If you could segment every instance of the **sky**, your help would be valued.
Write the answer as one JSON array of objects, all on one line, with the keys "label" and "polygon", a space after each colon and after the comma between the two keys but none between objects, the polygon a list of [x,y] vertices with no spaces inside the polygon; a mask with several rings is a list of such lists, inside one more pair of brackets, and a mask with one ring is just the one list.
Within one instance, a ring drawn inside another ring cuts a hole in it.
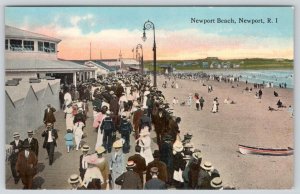
[{"label": "sky", "polygon": [[[294,7],[289,7],[5,7],[5,24],[11,26],[61,39],[62,40],[58,45],[58,57],[64,59],[90,59],[90,42],[92,59],[112,59],[118,58],[121,51],[123,58],[132,58],[136,55],[131,50],[138,44],[143,44],[144,59],[149,60],[153,59],[153,29],[146,30],[146,41],[142,41],[144,23],[149,19],[154,25],[158,60],[180,60],[199,59],[209,57],[218,57],[222,59],[253,58],[281,58],[294,59]],[[239,23],[240,18],[259,21],[262,19],[265,23]],[[214,20],[214,23],[192,23],[190,18],[209,21]],[[232,19],[237,23],[217,23],[217,18],[224,20]],[[272,23],[267,23],[267,18],[271,18]]]}]

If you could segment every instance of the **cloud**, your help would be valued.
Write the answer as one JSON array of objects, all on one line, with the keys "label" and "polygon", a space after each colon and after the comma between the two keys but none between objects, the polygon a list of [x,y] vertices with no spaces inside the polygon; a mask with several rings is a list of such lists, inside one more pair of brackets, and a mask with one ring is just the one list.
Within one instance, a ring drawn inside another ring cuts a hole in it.
[{"label": "cloud", "polygon": [[[243,35],[237,36],[220,35],[215,33],[206,33],[197,29],[184,29],[176,31],[160,30],[156,30],[157,59],[195,59],[208,57],[212,56],[226,59],[235,58],[257,57],[272,58],[293,58],[293,40],[284,38],[275,38],[271,37],[267,38],[244,36]],[[132,58],[132,48],[135,48],[138,43],[143,43],[144,50],[144,59],[153,59],[153,31],[146,31],[147,38],[146,42],[142,42],[141,38],[142,34],[142,30],[114,29],[107,29],[96,32],[92,31],[84,33],[79,24],[82,21],[86,21],[91,25],[95,25],[94,16],[90,14],[83,16],[74,16],[70,18],[71,27],[64,27],[53,23],[46,26],[28,30],[59,38],[62,40],[58,45],[59,57],[66,59],[89,59],[90,41],[92,44],[92,58],[99,58],[101,49],[103,58],[117,58],[121,49],[124,58]]]}]

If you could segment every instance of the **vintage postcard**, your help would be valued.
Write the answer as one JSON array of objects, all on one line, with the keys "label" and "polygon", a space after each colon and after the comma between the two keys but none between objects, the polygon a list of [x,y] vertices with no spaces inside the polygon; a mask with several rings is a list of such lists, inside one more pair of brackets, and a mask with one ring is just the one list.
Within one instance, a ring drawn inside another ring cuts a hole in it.
[{"label": "vintage postcard", "polygon": [[6,168],[5,179],[6,189],[81,189],[114,190],[125,189],[140,190],[169,189],[200,190],[253,189],[293,189],[294,182],[294,6],[223,7],[219,6],[145,7],[141,6],[129,7],[73,7],[37,7],[6,6],[5,11],[5,130]]}]

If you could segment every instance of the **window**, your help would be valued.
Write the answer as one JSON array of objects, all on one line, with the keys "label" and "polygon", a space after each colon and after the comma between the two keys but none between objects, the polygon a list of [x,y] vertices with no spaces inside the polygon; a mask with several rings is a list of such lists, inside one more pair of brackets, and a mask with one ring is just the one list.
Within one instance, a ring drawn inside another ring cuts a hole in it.
[{"label": "window", "polygon": [[22,51],[23,50],[22,45],[22,40],[11,39],[10,42],[10,50],[15,51]]},{"label": "window", "polygon": [[44,42],[44,51],[46,52],[50,52],[50,43],[48,42]]},{"label": "window", "polygon": [[43,42],[38,41],[38,51],[44,51],[44,49]]},{"label": "window", "polygon": [[46,42],[38,41],[38,51],[40,51],[50,53],[56,53],[56,47],[55,43]]},{"label": "window", "polygon": [[8,50],[8,39],[6,39],[5,42],[5,50]]},{"label": "window", "polygon": [[23,44],[24,42],[24,50],[27,51],[34,51],[34,41],[26,41],[24,40]]},{"label": "window", "polygon": [[55,53],[56,51],[55,47],[55,43],[50,43],[50,52]]}]

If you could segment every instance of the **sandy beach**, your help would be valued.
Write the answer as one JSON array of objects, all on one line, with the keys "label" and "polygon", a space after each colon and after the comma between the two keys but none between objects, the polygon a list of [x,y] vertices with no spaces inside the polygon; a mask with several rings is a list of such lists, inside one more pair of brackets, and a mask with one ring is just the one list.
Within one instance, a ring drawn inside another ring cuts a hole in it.
[{"label": "sandy beach", "polygon": [[[162,83],[166,80],[163,76],[158,76],[158,88],[162,91],[165,96],[167,101],[172,105],[172,101],[174,97],[178,98],[180,104],[174,105],[174,115],[182,118],[182,122],[180,123],[181,139],[186,132],[192,133],[193,137],[192,141],[195,147],[200,149],[203,154],[203,161],[210,161],[213,165],[220,173],[225,186],[233,186],[239,189],[288,189],[293,187],[294,167],[294,156],[273,156],[243,155],[238,152],[238,144],[269,148],[285,148],[290,147],[294,148],[294,118],[291,118],[287,108],[280,109],[280,111],[268,111],[268,106],[277,108],[276,104],[279,98],[287,107],[291,104],[294,108],[293,99],[293,89],[271,88],[263,88],[263,95],[261,100],[255,98],[255,93],[259,89],[253,89],[252,93],[242,93],[243,89],[247,86],[253,88],[253,84],[246,84],[242,82],[235,82],[232,84],[214,81],[205,81],[205,85],[209,84],[213,86],[214,91],[208,94],[207,86],[202,86],[201,81],[183,80],[177,79],[179,89],[174,89],[170,87],[172,80],[168,82],[168,88],[165,89],[161,87]],[[191,107],[187,106],[180,106],[181,102],[186,101],[189,93],[195,94],[197,91],[205,100],[203,111],[197,111],[194,102]],[[220,104],[218,113],[211,113],[213,100],[217,96]],[[238,103],[235,104],[224,104],[224,99],[228,97]],[[273,95],[274,90],[278,91],[279,97]],[[239,87],[231,88],[232,85],[236,86],[237,83]]]}]

